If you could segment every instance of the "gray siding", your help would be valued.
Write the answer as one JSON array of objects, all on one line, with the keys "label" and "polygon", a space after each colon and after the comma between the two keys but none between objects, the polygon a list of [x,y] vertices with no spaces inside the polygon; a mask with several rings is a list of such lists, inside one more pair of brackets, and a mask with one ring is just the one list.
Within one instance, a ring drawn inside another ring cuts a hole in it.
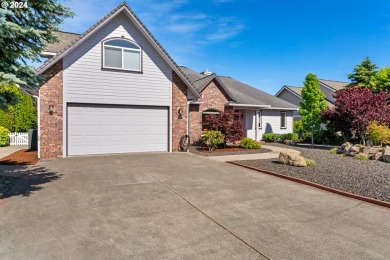
[{"label": "gray siding", "polygon": [[327,87],[326,87],[320,83],[320,87],[322,91],[323,91],[326,96],[326,100],[327,99],[333,103],[335,102],[335,100],[333,96],[335,93],[335,91],[330,89]]},{"label": "gray siding", "polygon": [[[247,130],[247,137],[254,139],[261,140],[264,133],[276,133],[280,134],[291,133],[293,132],[293,111],[275,110],[262,110],[262,128],[257,130],[257,139],[256,136],[256,132],[257,114],[255,110],[247,110],[245,114],[245,123]],[[280,112],[287,112],[287,129],[280,129],[281,123],[280,125],[281,121]]]},{"label": "gray siding", "polygon": [[[171,106],[171,91],[172,71],[168,65],[155,50],[124,14],[121,14],[111,20],[82,44],[67,55],[64,59],[64,101],[67,103],[94,103],[107,104],[140,105]],[[113,37],[122,37],[131,39],[139,44],[143,49],[142,57],[143,73],[139,73],[119,71],[102,70],[102,40]]]},{"label": "gray siding", "polygon": [[292,93],[287,90],[284,89],[277,97],[289,102],[297,106],[299,106],[302,101],[302,98],[298,97]]}]

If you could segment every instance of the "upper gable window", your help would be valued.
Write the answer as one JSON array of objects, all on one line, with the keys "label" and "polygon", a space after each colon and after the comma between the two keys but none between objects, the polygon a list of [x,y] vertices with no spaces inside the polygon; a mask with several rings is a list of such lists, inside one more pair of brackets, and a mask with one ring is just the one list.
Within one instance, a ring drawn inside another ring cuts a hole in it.
[{"label": "upper gable window", "polygon": [[106,68],[119,69],[131,71],[135,71],[140,72],[142,69],[142,55],[141,51],[142,51],[141,47],[136,44],[135,43],[125,39],[114,39],[112,40],[108,40],[103,43],[103,67]]}]

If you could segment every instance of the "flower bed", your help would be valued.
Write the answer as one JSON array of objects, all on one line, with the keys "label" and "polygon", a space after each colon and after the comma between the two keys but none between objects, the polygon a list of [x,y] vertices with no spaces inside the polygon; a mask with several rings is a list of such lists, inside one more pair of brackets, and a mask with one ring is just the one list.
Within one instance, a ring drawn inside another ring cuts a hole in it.
[{"label": "flower bed", "polygon": [[191,146],[189,150],[192,153],[204,156],[217,156],[230,155],[247,154],[266,153],[272,151],[269,149],[262,148],[260,149],[247,149],[236,146],[232,146],[224,148],[218,148],[211,151],[206,147],[192,146]]}]

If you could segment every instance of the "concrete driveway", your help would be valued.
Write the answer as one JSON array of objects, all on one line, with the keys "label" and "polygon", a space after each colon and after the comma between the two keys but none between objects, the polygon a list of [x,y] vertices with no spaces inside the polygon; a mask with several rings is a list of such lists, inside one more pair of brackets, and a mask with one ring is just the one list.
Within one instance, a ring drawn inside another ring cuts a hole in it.
[{"label": "concrete driveway", "polygon": [[[108,156],[59,159],[44,162],[39,166],[24,172],[26,180],[5,199],[0,200],[0,259],[6,259],[172,259],[382,259],[388,259],[390,252],[390,210],[249,170],[190,154],[133,154]],[[9,168],[2,171],[13,171]]]}]

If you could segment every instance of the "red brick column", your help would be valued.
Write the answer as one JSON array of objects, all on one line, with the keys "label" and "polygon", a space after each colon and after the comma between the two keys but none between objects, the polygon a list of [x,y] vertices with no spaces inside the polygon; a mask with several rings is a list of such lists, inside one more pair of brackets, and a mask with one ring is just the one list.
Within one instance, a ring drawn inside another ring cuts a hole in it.
[{"label": "red brick column", "polygon": [[[40,88],[40,106],[39,110],[40,116],[40,157],[44,159],[56,157],[62,157],[63,153],[63,66],[62,59],[48,69],[44,74],[45,80],[44,84]],[[54,107],[52,116],[50,115],[48,110],[50,105]]]},{"label": "red brick column", "polygon": [[[187,133],[187,87],[184,83],[178,76],[175,72],[173,72],[172,97],[172,151],[175,152],[179,151],[180,145],[180,141],[181,137]],[[177,117],[179,116],[178,111],[181,107],[182,111],[182,120]]]}]

